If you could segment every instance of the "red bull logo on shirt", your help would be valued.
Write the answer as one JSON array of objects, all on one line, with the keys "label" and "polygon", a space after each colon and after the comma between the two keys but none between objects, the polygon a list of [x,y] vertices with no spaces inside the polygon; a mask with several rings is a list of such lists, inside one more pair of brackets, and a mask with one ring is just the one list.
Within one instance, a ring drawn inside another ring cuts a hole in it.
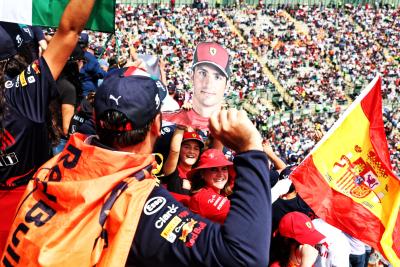
[{"label": "red bull logo on shirt", "polygon": [[193,219],[190,219],[190,222],[186,223],[182,228],[182,234],[180,238],[178,238],[184,242],[186,242],[187,236],[192,232],[194,227],[197,222]]}]

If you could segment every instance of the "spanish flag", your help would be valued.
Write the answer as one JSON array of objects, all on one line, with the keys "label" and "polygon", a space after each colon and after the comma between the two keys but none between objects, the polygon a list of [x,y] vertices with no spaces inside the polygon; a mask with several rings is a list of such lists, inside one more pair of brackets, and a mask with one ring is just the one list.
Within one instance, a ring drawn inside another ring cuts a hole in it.
[{"label": "spanish flag", "polygon": [[399,213],[400,201],[400,181],[392,171],[382,115],[381,79],[378,75],[351,105],[343,115],[320,141],[301,164],[292,172],[291,177],[298,193],[306,201],[319,217],[336,227],[380,251],[395,266],[400,266],[400,217]]}]

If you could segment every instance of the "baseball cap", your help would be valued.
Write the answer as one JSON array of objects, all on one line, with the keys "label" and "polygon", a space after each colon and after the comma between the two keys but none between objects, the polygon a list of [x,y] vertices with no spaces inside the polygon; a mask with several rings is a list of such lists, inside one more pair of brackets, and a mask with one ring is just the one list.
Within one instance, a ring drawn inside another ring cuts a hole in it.
[{"label": "baseball cap", "polygon": [[193,68],[197,65],[203,63],[207,63],[211,64],[215,66],[223,72],[228,79],[230,74],[229,59],[229,55],[227,51],[220,45],[216,43],[212,42],[204,42],[197,45],[194,55],[192,68]]},{"label": "baseball cap", "polygon": [[279,176],[279,180],[285,179],[289,178],[290,175],[297,166],[298,165],[290,165],[288,166],[280,172]]},{"label": "baseball cap", "polygon": [[77,44],[71,54],[69,58],[69,61],[82,60],[86,59],[85,58],[83,49]]},{"label": "baseball cap", "polygon": [[182,142],[183,144],[183,142],[191,140],[196,141],[199,143],[201,149],[202,148],[204,147],[204,143],[202,137],[196,132],[184,132]]},{"label": "baseball cap", "polygon": [[151,78],[145,71],[135,72],[130,68],[123,68],[121,72],[118,72],[106,78],[96,92],[94,104],[96,116],[100,116],[109,110],[115,110],[124,114],[131,121],[132,129],[141,128],[150,122],[160,111],[162,101],[166,95],[166,90],[160,81]]},{"label": "baseball cap", "polygon": [[87,45],[89,42],[89,35],[87,33],[83,32],[80,35],[78,42],[83,45]]},{"label": "baseball cap", "polygon": [[28,26],[20,26],[19,24],[6,22],[0,22],[0,61],[8,58],[14,56],[23,45],[31,41],[32,34]]},{"label": "baseball cap", "polygon": [[192,179],[196,174],[199,170],[204,169],[216,167],[228,166],[232,172],[233,163],[231,161],[227,160],[225,156],[221,150],[213,149],[208,149],[202,153],[199,160],[196,168],[194,168],[187,173],[187,178]]},{"label": "baseball cap", "polygon": [[282,217],[281,221],[279,223],[279,232],[282,236],[295,239],[297,241],[302,244],[308,244],[312,246],[316,245],[318,243],[326,237],[316,230],[311,220],[308,216],[301,212],[295,211],[296,212],[291,212]]}]

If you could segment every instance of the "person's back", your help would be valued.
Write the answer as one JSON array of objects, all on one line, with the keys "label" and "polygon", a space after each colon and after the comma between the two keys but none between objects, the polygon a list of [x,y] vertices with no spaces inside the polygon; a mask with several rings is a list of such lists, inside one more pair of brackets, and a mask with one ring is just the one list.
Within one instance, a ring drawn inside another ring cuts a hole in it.
[{"label": "person's back", "polygon": [[316,246],[319,252],[319,255],[315,263],[315,267],[322,267],[349,266],[350,245],[345,235],[342,231],[331,225],[319,218],[312,221],[316,229],[326,237],[325,239],[320,242]]},{"label": "person's back", "polygon": [[105,71],[101,69],[100,65],[97,59],[91,52],[85,51],[84,54],[86,61],[86,62],[80,70],[80,77],[82,84],[83,96],[87,96],[90,92],[95,92],[98,86],[98,80],[106,76],[106,72]]},{"label": "person's back", "polygon": [[51,97],[56,95],[55,83],[46,62],[42,59],[33,63],[19,75],[7,81],[6,86],[7,89],[5,94],[8,112],[3,121],[5,141],[2,145],[4,146],[3,155],[1,158],[0,179],[0,188],[13,188],[27,183],[37,168],[50,158],[50,145],[47,122],[48,107]]}]

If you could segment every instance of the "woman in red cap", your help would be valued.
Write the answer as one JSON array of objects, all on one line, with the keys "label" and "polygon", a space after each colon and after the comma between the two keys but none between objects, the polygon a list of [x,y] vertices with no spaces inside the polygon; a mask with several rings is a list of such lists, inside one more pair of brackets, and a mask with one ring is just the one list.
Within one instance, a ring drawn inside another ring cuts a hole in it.
[{"label": "woman in red cap", "polygon": [[310,218],[306,215],[296,211],[288,213],[280,219],[277,236],[275,237],[272,245],[273,251],[271,251],[271,267],[312,267],[317,258],[319,252],[314,246],[326,238],[326,237],[316,230]]},{"label": "woman in red cap", "polygon": [[189,207],[192,211],[201,215],[204,217],[216,222],[223,223],[229,212],[230,206],[230,200],[226,197],[232,193],[234,171],[233,170],[233,163],[226,159],[222,151],[214,149],[207,149],[201,156],[196,168],[192,169],[188,174],[189,179],[191,179],[193,184],[192,189],[193,195],[190,200]]},{"label": "woman in red cap", "polygon": [[175,131],[171,141],[169,156],[166,161],[164,167],[164,173],[165,175],[162,179],[167,186],[167,188],[170,192],[177,193],[173,194],[179,201],[182,197],[176,194],[184,195],[190,195],[191,189],[191,181],[188,179],[187,174],[198,160],[202,149],[204,145],[202,138],[198,133],[191,131],[184,131],[184,128],[178,127]]}]

